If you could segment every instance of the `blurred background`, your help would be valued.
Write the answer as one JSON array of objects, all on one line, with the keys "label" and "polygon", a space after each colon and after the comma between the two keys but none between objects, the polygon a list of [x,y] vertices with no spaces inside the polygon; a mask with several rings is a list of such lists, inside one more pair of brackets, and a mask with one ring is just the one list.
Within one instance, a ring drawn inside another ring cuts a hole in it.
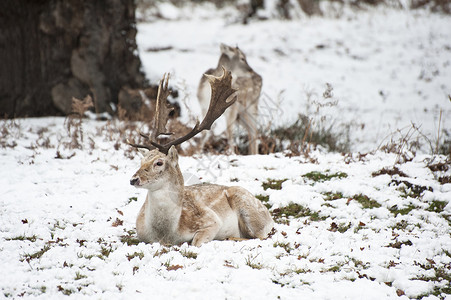
[{"label": "blurred background", "polygon": [[[414,150],[448,154],[451,137],[451,103],[450,99],[451,89],[451,4],[449,0],[383,0],[350,1],[346,0],[186,1],[115,0],[111,1],[45,1],[7,0],[0,3],[0,115],[4,118],[66,116],[73,113],[73,98],[82,99],[89,95],[93,100],[92,111],[98,119],[118,118],[122,120],[148,121],[153,109],[151,104],[156,97],[158,82],[165,72],[171,72],[171,101],[177,107],[173,116],[189,127],[203,114],[197,98],[197,91],[202,74],[218,64],[221,43],[240,48],[246,56],[248,65],[262,77],[263,84],[258,105],[259,153],[265,153],[299,147],[300,143],[320,145],[328,150],[341,152],[373,150],[396,140],[409,139]],[[246,132],[238,128],[235,135],[239,153],[248,153]],[[225,123],[222,119],[215,130],[216,135],[224,137]]]}]

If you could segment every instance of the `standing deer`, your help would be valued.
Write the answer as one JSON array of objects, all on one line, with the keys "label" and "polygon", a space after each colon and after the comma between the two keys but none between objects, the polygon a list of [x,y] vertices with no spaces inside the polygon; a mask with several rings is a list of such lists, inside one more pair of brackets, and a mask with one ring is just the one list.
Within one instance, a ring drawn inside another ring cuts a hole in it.
[{"label": "standing deer", "polygon": [[[220,44],[221,55],[216,68],[207,70],[205,74],[220,76],[222,66],[231,71],[232,75],[232,87],[238,90],[236,104],[229,109],[225,113],[227,127],[226,133],[230,149],[234,149],[233,130],[236,124],[241,124],[246,130],[248,134],[249,144],[249,154],[258,154],[257,133],[258,102],[262,86],[262,77],[255,72],[247,63],[245,54],[237,47],[231,47],[224,44]],[[210,98],[210,89],[208,83],[207,78],[203,76],[200,81],[197,94],[202,111],[204,116],[208,108],[208,101]],[[204,144],[207,137],[204,137]]]},{"label": "standing deer", "polygon": [[203,121],[199,123],[186,135],[162,145],[156,142],[160,134],[167,134],[166,125],[171,108],[167,102],[168,90],[168,77],[164,77],[160,83],[157,101],[153,132],[151,136],[143,135],[149,140],[151,145],[143,145],[128,143],[132,146],[149,150],[142,160],[140,168],[133,176],[129,183],[138,188],[148,189],[147,197],[137,217],[136,226],[138,238],[144,242],[159,242],[165,244],[177,244],[190,241],[194,246],[199,246],[203,243],[213,240],[221,240],[229,238],[266,238],[274,223],[266,207],[248,191],[241,187],[230,187],[213,184],[200,184],[189,186],[184,186],[184,181],[178,163],[178,155],[175,145],[179,145],[204,130],[209,130],[214,121],[222,115],[226,109],[236,101],[236,90],[231,87],[232,77],[230,72],[224,69],[221,78],[205,74],[211,86],[211,98],[209,108]]}]

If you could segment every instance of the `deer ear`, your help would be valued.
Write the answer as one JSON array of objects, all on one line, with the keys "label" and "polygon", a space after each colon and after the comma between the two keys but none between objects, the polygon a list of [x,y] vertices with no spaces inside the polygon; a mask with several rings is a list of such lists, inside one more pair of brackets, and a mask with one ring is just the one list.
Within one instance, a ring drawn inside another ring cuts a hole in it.
[{"label": "deer ear", "polygon": [[234,55],[234,51],[233,47],[231,47],[225,44],[221,43],[220,45],[220,49],[222,54],[226,54],[227,56],[232,57]]},{"label": "deer ear", "polygon": [[175,147],[176,146],[171,146],[168,152],[167,156],[169,159],[169,160],[175,164],[177,164],[178,160],[178,153]]}]

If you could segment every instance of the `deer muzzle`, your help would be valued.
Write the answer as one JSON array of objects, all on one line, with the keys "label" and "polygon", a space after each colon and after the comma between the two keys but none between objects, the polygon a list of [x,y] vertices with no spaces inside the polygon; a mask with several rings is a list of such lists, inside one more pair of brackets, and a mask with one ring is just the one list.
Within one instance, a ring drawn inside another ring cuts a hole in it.
[{"label": "deer muzzle", "polygon": [[130,180],[130,184],[133,186],[139,185],[140,181],[139,178],[133,178]]}]

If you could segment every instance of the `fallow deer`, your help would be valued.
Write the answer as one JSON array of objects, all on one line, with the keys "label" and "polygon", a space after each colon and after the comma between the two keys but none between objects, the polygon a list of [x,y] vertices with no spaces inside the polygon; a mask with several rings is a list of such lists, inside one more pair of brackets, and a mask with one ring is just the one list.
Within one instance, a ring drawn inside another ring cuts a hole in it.
[{"label": "fallow deer", "polygon": [[141,134],[149,140],[151,144],[134,144],[127,142],[132,146],[149,150],[142,160],[140,169],[131,177],[130,184],[138,188],[148,189],[147,197],[137,217],[136,226],[138,238],[144,242],[158,242],[164,244],[177,244],[188,242],[195,246],[214,240],[221,240],[229,238],[266,238],[274,223],[266,207],[248,191],[241,187],[230,187],[213,184],[200,184],[185,186],[183,177],[178,164],[178,154],[175,146],[193,137],[201,131],[210,129],[213,122],[223,114],[226,109],[236,101],[236,90],[231,87],[232,76],[230,72],[224,69],[221,78],[205,74],[211,86],[211,99],[209,108],[203,121],[195,125],[191,132],[179,138],[164,144],[157,143],[158,137],[162,134],[167,134],[166,125],[171,108],[166,100],[168,93],[168,78],[163,77],[159,87],[153,131],[150,136]]},{"label": "fallow deer", "polygon": [[[216,68],[207,70],[205,74],[220,76],[222,66],[231,71],[232,75],[232,87],[238,90],[236,103],[230,109],[225,112],[226,122],[226,133],[229,146],[233,151],[235,146],[233,138],[233,132],[235,125],[240,124],[245,128],[248,134],[249,144],[249,154],[258,154],[257,134],[258,128],[257,120],[258,116],[258,104],[262,86],[262,77],[255,72],[248,64],[244,53],[237,47],[231,47],[224,44],[220,44],[221,55]],[[210,98],[210,90],[207,79],[203,76],[200,81],[197,94],[203,114],[205,114],[208,108],[208,102]],[[206,138],[204,136],[204,144]]]}]

